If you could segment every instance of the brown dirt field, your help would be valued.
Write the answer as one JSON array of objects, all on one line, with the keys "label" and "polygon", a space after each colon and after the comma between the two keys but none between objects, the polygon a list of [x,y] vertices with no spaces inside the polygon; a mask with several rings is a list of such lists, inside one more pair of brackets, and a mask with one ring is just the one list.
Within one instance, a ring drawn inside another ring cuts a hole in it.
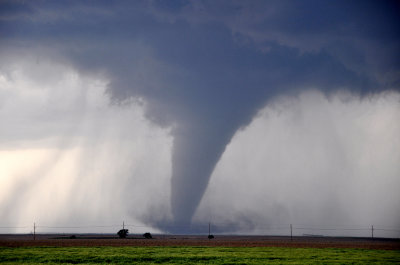
[{"label": "brown dirt field", "polygon": [[13,247],[38,246],[51,246],[64,247],[87,246],[215,246],[238,247],[293,247],[316,248],[354,248],[371,249],[400,250],[400,239],[390,239],[378,238],[373,240],[369,238],[322,237],[294,237],[292,241],[290,237],[280,236],[236,236],[216,235],[214,239],[209,240],[206,235],[198,236],[193,235],[185,236],[181,235],[177,236],[173,235],[153,235],[154,239],[145,239],[139,235],[132,235],[125,239],[120,239],[112,235],[76,235],[76,239],[70,239],[68,235],[45,235],[41,234],[36,236],[36,240],[33,240],[33,235],[0,235],[0,246]]}]

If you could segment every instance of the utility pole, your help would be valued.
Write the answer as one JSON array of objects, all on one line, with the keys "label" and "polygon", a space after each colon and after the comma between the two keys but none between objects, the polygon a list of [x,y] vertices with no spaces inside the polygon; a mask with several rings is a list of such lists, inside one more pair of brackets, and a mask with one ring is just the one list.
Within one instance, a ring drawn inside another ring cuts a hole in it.
[{"label": "utility pole", "polygon": [[209,232],[208,230],[209,233],[208,238],[210,240],[214,238],[214,237],[211,233],[211,222],[209,222],[208,228]]},{"label": "utility pole", "polygon": [[124,220],[123,222],[123,231],[124,229]]},{"label": "utility pole", "polygon": [[33,232],[34,230],[33,234],[33,238],[35,241],[35,234],[36,230],[35,232],[36,228],[35,221],[34,223],[34,228]]},{"label": "utility pole", "polygon": [[374,238],[374,228],[372,224],[371,229],[372,241]]},{"label": "utility pole", "polygon": [[290,232],[291,242],[292,240],[292,224],[290,224]]}]

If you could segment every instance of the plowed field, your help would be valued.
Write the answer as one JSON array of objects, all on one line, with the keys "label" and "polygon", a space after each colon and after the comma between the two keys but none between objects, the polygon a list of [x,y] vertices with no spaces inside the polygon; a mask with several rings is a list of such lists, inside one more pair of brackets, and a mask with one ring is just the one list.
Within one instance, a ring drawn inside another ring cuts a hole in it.
[{"label": "plowed field", "polygon": [[292,241],[290,237],[278,236],[220,236],[216,235],[214,239],[209,240],[206,235],[198,236],[153,235],[153,239],[146,239],[138,235],[132,235],[125,239],[120,239],[112,235],[78,235],[73,239],[69,237],[72,235],[45,235],[41,234],[36,236],[35,241],[32,235],[0,235],[0,246],[15,247],[40,246],[56,246],[65,247],[88,246],[207,246],[230,247],[282,247],[305,248],[352,248],[371,249],[400,250],[400,239],[390,239],[378,238],[374,239],[368,238],[325,237],[293,237]]}]

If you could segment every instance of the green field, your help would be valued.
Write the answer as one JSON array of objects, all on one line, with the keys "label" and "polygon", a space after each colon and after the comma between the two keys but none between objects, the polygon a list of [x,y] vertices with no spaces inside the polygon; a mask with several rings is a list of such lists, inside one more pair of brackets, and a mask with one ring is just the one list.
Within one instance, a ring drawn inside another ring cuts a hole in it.
[{"label": "green field", "polygon": [[327,248],[323,249],[311,248],[289,248],[267,247],[24,247],[14,248],[0,247],[0,263],[5,264],[37,264],[41,263],[54,264],[95,264],[99,263],[110,264],[137,264],[141,263],[152,264],[166,263],[171,264],[400,264],[400,251],[386,250],[344,249]]}]

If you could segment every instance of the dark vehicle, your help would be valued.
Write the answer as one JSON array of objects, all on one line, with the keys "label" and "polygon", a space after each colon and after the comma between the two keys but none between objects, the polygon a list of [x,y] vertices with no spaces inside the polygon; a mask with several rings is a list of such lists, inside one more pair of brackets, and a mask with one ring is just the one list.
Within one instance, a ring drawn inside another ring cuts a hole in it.
[{"label": "dark vehicle", "polygon": [[144,237],[147,239],[151,239],[152,237],[151,233],[147,232],[143,234],[143,238]]}]

